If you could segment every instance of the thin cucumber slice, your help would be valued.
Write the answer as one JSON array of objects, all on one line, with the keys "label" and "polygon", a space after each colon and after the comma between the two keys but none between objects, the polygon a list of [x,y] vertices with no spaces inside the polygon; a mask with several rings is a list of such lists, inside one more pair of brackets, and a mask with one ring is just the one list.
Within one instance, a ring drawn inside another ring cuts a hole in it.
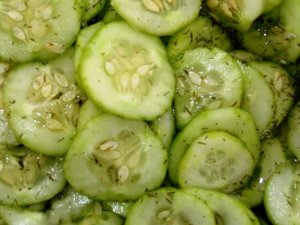
[{"label": "thin cucumber slice", "polygon": [[19,147],[9,148],[5,146],[0,146],[0,162],[1,166],[0,177],[0,200],[1,204],[17,206],[26,206],[43,202],[52,198],[63,189],[66,183],[63,172],[63,158],[53,158],[45,155],[34,153],[23,147]]},{"label": "thin cucumber slice", "polygon": [[183,1],[173,0],[143,0],[139,1],[131,0],[111,0],[111,3],[115,10],[130,24],[142,31],[159,36],[164,36],[171,35],[190,23],[197,18],[200,10],[201,4],[201,0],[187,0]]},{"label": "thin cucumber slice", "polygon": [[260,143],[259,138],[252,116],[247,112],[238,108],[234,107],[225,108],[210,110],[205,110],[201,112],[181,131],[177,135],[174,140],[170,150],[169,157],[169,163],[168,170],[171,180],[175,183],[177,183],[178,169],[181,160],[184,156],[192,143],[200,136],[207,132],[214,131],[224,131],[239,138],[247,147],[251,153],[254,160],[254,165],[258,162],[260,154]]},{"label": "thin cucumber slice", "polygon": [[109,114],[101,114],[88,122],[84,129],[80,130],[77,134],[66,156],[64,166],[65,172],[65,176],[74,189],[83,193],[88,196],[99,200],[116,201],[135,200],[147,191],[159,187],[165,178],[167,167],[167,151],[165,150],[161,141],[145,122],[137,120],[131,120],[122,118]]},{"label": "thin cucumber slice", "polygon": [[47,60],[63,53],[70,47],[75,40],[80,28],[81,14],[80,8],[76,0],[59,0],[61,1],[43,0],[22,1],[16,0],[3,0],[0,4],[0,42],[1,44],[0,59],[10,62],[24,62],[36,60]]},{"label": "thin cucumber slice", "polygon": [[64,155],[68,149],[75,134],[80,101],[83,99],[83,94],[75,84],[74,75],[73,58],[74,52],[71,48],[67,53],[46,64],[34,62],[19,65],[10,70],[4,88],[4,105],[8,111],[8,121],[18,140],[33,151],[50,155]]},{"label": "thin cucumber slice", "polygon": [[168,55],[171,59],[176,56],[185,52],[186,50],[191,49],[198,47],[202,47],[206,46],[208,47],[215,46],[225,51],[229,51],[233,49],[233,44],[230,38],[228,33],[220,26],[212,21],[209,17],[199,16],[197,20],[191,23],[170,37],[172,38],[168,41],[167,50]]},{"label": "thin cucumber slice", "polygon": [[129,212],[124,225],[134,225],[138,224],[149,225],[157,224],[161,225],[166,224],[191,224],[212,225],[216,225],[215,221],[214,216],[212,212],[206,204],[201,200],[195,196],[186,192],[177,189],[171,188],[165,188],[154,191],[147,193],[134,203]]},{"label": "thin cucumber slice", "polygon": [[240,41],[243,47],[263,57],[268,60],[274,61],[281,64],[288,64],[296,61],[300,54],[300,48],[298,45],[299,42],[296,37],[295,34],[281,26],[277,21],[272,21],[266,16],[264,16],[254,22],[251,28],[245,33],[239,35]]},{"label": "thin cucumber slice", "polygon": [[206,4],[209,9],[210,15],[217,21],[223,24],[241,32],[246,32],[251,26],[254,20],[258,18],[263,12],[264,8],[264,1],[260,0],[249,1],[249,0],[205,0]]},{"label": "thin cucumber slice", "polygon": [[177,81],[176,86],[176,92],[174,101],[174,105],[176,117],[176,124],[179,129],[181,129],[194,117],[202,110],[207,109],[213,109],[232,106],[239,107],[241,102],[243,93],[242,74],[238,65],[234,59],[227,53],[221,49],[212,47],[213,48],[198,47],[198,48],[187,50],[179,59],[179,57],[172,63]]},{"label": "thin cucumber slice", "polygon": [[275,127],[279,126],[290,110],[294,102],[296,90],[295,81],[287,72],[282,66],[272,62],[256,61],[252,61],[249,65],[258,71],[262,75],[269,85],[273,92],[275,103],[275,113],[274,117]]},{"label": "thin cucumber slice", "polygon": [[286,139],[285,140],[288,147],[288,148],[294,156],[298,159],[300,159],[300,138],[299,140],[300,134],[300,101],[297,101],[290,112],[289,113],[287,117],[286,124],[286,131],[285,135]]},{"label": "thin cucumber slice", "polygon": [[298,162],[294,163],[289,163],[285,164],[278,168],[276,172],[271,176],[268,182],[265,190],[264,201],[264,205],[268,216],[274,225],[296,225],[300,224],[299,208],[300,206],[299,198],[300,194],[299,184],[300,172],[300,166]]},{"label": "thin cucumber slice", "polygon": [[255,167],[253,158],[246,145],[238,138],[224,131],[211,131],[201,135],[193,141],[178,165],[177,180],[181,187],[198,187],[208,189],[218,190],[224,192],[231,192],[245,185],[251,176]]},{"label": "thin cucumber slice", "polygon": [[172,102],[175,90],[175,81],[172,69],[167,59],[165,48],[162,44],[159,38],[142,33],[132,29],[129,25],[124,22],[113,22],[106,25],[96,33],[86,46],[82,54],[81,61],[79,67],[79,78],[82,82],[80,85],[84,90],[90,99],[99,107],[116,114],[127,118],[152,120],[161,115],[171,107]]},{"label": "thin cucumber slice", "polygon": [[186,188],[182,190],[198,197],[207,204],[214,214],[217,222],[217,224],[228,225],[254,225],[251,217],[249,217],[248,208],[240,201],[228,195],[221,192],[206,189],[198,188]]},{"label": "thin cucumber slice", "polygon": [[271,176],[278,166],[288,161],[282,145],[278,138],[266,138],[261,141],[261,151],[262,149],[260,160],[250,181],[245,187],[235,192],[234,195],[244,202],[248,207],[253,208],[259,205],[263,202],[263,197],[265,189],[266,184]]},{"label": "thin cucumber slice", "polygon": [[21,208],[4,206],[0,206],[0,224],[9,225],[42,225],[40,224],[47,225],[51,225],[47,219],[46,215],[42,212],[34,212],[27,210]]},{"label": "thin cucumber slice", "polygon": [[[162,115],[158,117],[153,121],[148,122],[149,127],[152,129],[161,140],[166,149],[169,149],[171,145],[175,131],[175,117],[172,109],[170,109],[167,111]],[[94,117],[103,113],[105,113],[105,111],[96,106],[92,101],[88,99],[81,107],[80,109],[77,127],[78,130],[83,129],[88,121]]]},{"label": "thin cucumber slice", "polygon": [[244,93],[243,100],[241,104],[241,109],[248,111],[253,116],[257,130],[259,134],[260,138],[266,137],[275,126],[275,110],[276,105],[274,93],[263,76],[256,70],[250,66],[240,63],[240,66],[243,72]]}]

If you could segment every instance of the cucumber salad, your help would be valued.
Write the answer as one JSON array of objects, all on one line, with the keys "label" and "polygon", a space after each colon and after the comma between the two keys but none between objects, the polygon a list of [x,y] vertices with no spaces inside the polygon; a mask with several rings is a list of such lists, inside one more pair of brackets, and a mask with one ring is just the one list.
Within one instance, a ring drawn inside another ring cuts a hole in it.
[{"label": "cucumber salad", "polygon": [[0,0],[0,225],[216,225],[300,225],[300,38],[300,0]]}]

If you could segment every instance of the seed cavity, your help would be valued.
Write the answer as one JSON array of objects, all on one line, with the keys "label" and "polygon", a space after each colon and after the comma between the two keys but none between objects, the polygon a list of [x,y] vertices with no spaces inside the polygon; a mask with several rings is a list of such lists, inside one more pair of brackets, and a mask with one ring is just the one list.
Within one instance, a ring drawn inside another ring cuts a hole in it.
[{"label": "seed cavity", "polygon": [[10,69],[10,64],[6,62],[0,62],[0,74],[4,74],[6,72]]},{"label": "seed cavity", "polygon": [[116,72],[116,68],[113,62],[109,60],[107,60],[105,64],[105,68],[106,72],[110,75],[114,75]]},{"label": "seed cavity", "polygon": [[25,41],[26,40],[26,36],[24,32],[18,27],[12,27],[12,32],[13,36],[22,41]]},{"label": "seed cavity", "polygon": [[165,220],[171,215],[171,211],[169,210],[164,210],[160,211],[157,215],[157,219],[161,220]]},{"label": "seed cavity", "polygon": [[143,0],[143,3],[146,8],[151,11],[156,13],[160,12],[160,8],[159,7],[154,1],[150,0]]},{"label": "seed cavity", "polygon": [[19,22],[23,20],[24,18],[22,14],[20,12],[16,11],[8,11],[6,14],[13,20],[17,22]]},{"label": "seed cavity", "polygon": [[44,98],[48,98],[50,95],[52,91],[52,85],[50,83],[46,83],[42,86],[41,91],[41,93]]},{"label": "seed cavity", "polygon": [[47,43],[45,46],[45,48],[54,53],[61,54],[65,52],[65,48],[64,45],[60,44],[61,43],[49,42],[51,43]]},{"label": "seed cavity", "polygon": [[120,167],[117,174],[118,178],[118,180],[121,184],[126,182],[129,176],[129,168],[126,166],[124,165]]},{"label": "seed cavity", "polygon": [[274,78],[273,83],[275,90],[279,92],[282,90],[283,86],[283,78],[280,72],[276,71],[274,74]]},{"label": "seed cavity", "polygon": [[188,74],[189,77],[192,82],[193,83],[197,85],[201,85],[202,81],[202,79],[199,75],[199,74],[193,71],[189,71]]},{"label": "seed cavity", "polygon": [[47,20],[51,18],[53,11],[53,10],[52,6],[48,6],[45,10],[43,10],[42,14],[42,18],[45,20]]},{"label": "seed cavity", "polygon": [[119,146],[119,142],[110,140],[111,141],[107,141],[100,145],[100,150],[104,151],[113,150],[117,149]]},{"label": "seed cavity", "polygon": [[55,80],[60,86],[64,87],[68,87],[69,85],[69,83],[66,77],[63,75],[57,72],[54,72],[53,75],[55,79]]},{"label": "seed cavity", "polygon": [[51,130],[62,130],[64,128],[61,122],[57,121],[59,120],[48,118],[50,119],[47,119],[46,123],[46,127],[50,129]]}]

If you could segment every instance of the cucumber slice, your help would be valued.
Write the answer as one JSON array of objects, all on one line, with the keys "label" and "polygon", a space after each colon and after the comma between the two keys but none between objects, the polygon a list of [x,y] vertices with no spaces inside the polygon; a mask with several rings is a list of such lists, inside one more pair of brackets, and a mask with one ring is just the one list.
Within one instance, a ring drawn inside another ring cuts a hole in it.
[{"label": "cucumber slice", "polygon": [[249,65],[256,69],[256,70],[260,72],[269,85],[273,92],[275,103],[275,113],[274,117],[275,127],[277,127],[284,119],[294,103],[296,90],[295,81],[287,72],[283,67],[277,64],[271,62],[257,61],[252,61]]},{"label": "cucumber slice", "polygon": [[248,1],[250,0],[205,0],[206,4],[209,9],[210,15],[217,21],[223,24],[241,32],[246,32],[251,26],[254,20],[258,18],[263,12],[264,8],[264,1],[260,0]]},{"label": "cucumber slice", "polygon": [[261,139],[268,135],[275,126],[275,105],[276,105],[274,93],[263,76],[256,70],[250,66],[240,63],[240,66],[243,72],[244,78],[243,76],[244,86],[244,93],[243,100],[241,104],[241,108],[249,112],[253,117],[255,121],[256,128],[258,132]]},{"label": "cucumber slice", "polygon": [[260,155],[260,142],[252,116],[247,112],[238,108],[233,107],[224,108],[211,110],[205,110],[201,112],[181,131],[177,135],[174,140],[170,150],[169,157],[169,162],[168,169],[171,180],[175,183],[177,183],[178,169],[181,160],[184,156],[192,144],[196,139],[202,135],[207,132],[214,131],[223,131],[235,136],[241,140],[247,147],[251,153],[255,164],[257,163]]},{"label": "cucumber slice", "polygon": [[10,70],[4,88],[4,105],[8,111],[8,120],[11,127],[20,142],[32,150],[37,152],[54,156],[57,155],[63,155],[67,151],[76,131],[76,126],[80,100],[83,99],[83,94],[75,84],[74,77],[73,56],[74,51],[71,48],[66,54],[46,64],[34,62],[19,65]]},{"label": "cucumber slice", "polygon": [[75,40],[80,28],[81,14],[80,8],[76,0],[59,0],[61,1],[43,0],[38,1],[36,0],[27,1],[11,0],[3,0],[0,4],[0,13],[1,17],[0,22],[0,42],[1,44],[0,59],[10,62],[23,62],[37,60],[46,60],[58,56],[71,46]]},{"label": "cucumber slice", "polygon": [[47,218],[43,212],[34,212],[20,208],[14,207],[0,206],[0,224],[7,225],[42,225],[40,224],[47,225],[51,225],[47,219]]},{"label": "cucumber slice", "polygon": [[129,212],[126,220],[124,225],[134,225],[138,224],[149,225],[157,224],[161,225],[168,224],[191,224],[212,225],[216,225],[215,221],[214,216],[212,212],[205,203],[195,196],[186,192],[177,189],[171,188],[164,188],[156,191],[147,193],[134,203]]},{"label": "cucumber slice", "polygon": [[167,152],[164,148],[160,140],[144,121],[132,120],[122,118],[108,114],[101,114],[88,122],[84,129],[80,130],[76,136],[66,156],[64,167],[65,171],[65,176],[70,183],[76,190],[81,192],[88,196],[99,200],[116,201],[135,200],[147,191],[159,187],[165,178],[167,167]]},{"label": "cucumber slice", "polygon": [[206,189],[198,188],[186,188],[182,190],[198,197],[207,204],[214,214],[217,222],[217,224],[228,225],[234,225],[232,224],[241,225],[254,225],[252,218],[254,216],[249,216],[248,208],[240,201],[228,195],[221,192]]},{"label": "cucumber slice", "polygon": [[249,183],[243,188],[235,192],[234,195],[244,202],[247,206],[253,208],[260,205],[262,202],[266,184],[271,176],[278,166],[286,162],[287,162],[287,158],[280,141],[278,138],[266,138],[261,141],[261,151],[262,149],[260,160],[252,177]]},{"label": "cucumber slice", "polygon": [[275,61],[281,64],[288,64],[296,61],[300,54],[299,42],[296,37],[295,34],[287,30],[278,23],[278,21],[270,21],[267,16],[265,16],[255,21],[250,29],[245,33],[239,35],[240,42],[244,48],[257,54],[263,57],[267,60]]},{"label": "cucumber slice", "polygon": [[66,181],[63,172],[63,158],[53,158],[45,155],[34,153],[23,147],[19,147],[9,148],[5,146],[0,146],[0,163],[1,167],[0,176],[0,199],[0,204],[19,206],[24,206],[43,202],[50,199],[60,192],[64,188]]},{"label": "cucumber slice", "polygon": [[209,17],[199,16],[197,20],[191,23],[172,36],[169,41],[167,47],[167,51],[168,55],[171,59],[176,56],[185,52],[186,50],[191,49],[198,47],[208,47],[215,46],[225,51],[229,51],[233,49],[233,44],[226,30],[217,24],[213,22]]},{"label": "cucumber slice", "polygon": [[190,23],[197,18],[200,10],[201,4],[201,0],[187,0],[183,1],[173,0],[143,0],[139,1],[133,0],[111,0],[111,3],[114,8],[121,16],[124,19],[130,24],[142,31],[159,36],[165,36],[174,34],[174,33]]},{"label": "cucumber slice", "polygon": [[281,166],[270,178],[268,182],[265,190],[264,201],[264,205],[268,216],[274,225],[296,225],[300,224],[299,208],[300,206],[299,198],[300,192],[299,186],[300,170],[300,166],[297,162],[295,163],[288,163]]},{"label": "cucumber slice", "polygon": [[201,187],[201,188],[217,190],[224,192],[231,192],[245,185],[251,176],[255,165],[253,158],[246,145],[238,138],[224,131],[211,131],[203,134],[193,141],[178,165],[177,180],[181,187]]},{"label": "cucumber slice", "polygon": [[99,107],[116,114],[127,118],[152,120],[161,115],[171,107],[172,102],[175,90],[175,81],[172,69],[167,59],[165,49],[159,38],[142,33],[134,30],[124,22],[116,22],[107,24],[98,31],[89,42],[84,49],[79,67],[79,79],[82,81],[80,85],[84,90],[90,99]]},{"label": "cucumber slice", "polygon": [[235,106],[239,108],[243,92],[242,75],[239,67],[234,59],[226,52],[218,48],[205,48],[199,47],[197,48],[188,50],[172,64],[175,74],[177,80],[175,97],[174,101],[174,105],[176,117],[176,124],[179,129],[181,129],[194,117],[202,110],[207,109],[214,109],[224,107]]},{"label": "cucumber slice", "polygon": [[287,127],[285,135],[286,139],[285,140],[288,147],[288,148],[294,156],[298,159],[300,159],[300,139],[299,141],[300,133],[300,101],[297,101],[290,112],[289,113],[287,117],[286,124]]}]

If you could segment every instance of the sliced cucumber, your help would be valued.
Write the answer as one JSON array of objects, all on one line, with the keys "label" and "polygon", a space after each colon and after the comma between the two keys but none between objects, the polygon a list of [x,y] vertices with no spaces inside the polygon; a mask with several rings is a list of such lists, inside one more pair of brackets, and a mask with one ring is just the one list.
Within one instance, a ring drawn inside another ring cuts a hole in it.
[{"label": "sliced cucumber", "polygon": [[300,54],[299,42],[296,37],[295,34],[287,30],[278,23],[278,21],[271,21],[265,16],[255,21],[252,26],[247,32],[240,35],[240,40],[243,47],[263,57],[268,60],[275,61],[281,64],[288,64],[296,61]]},{"label": "sliced cucumber", "polygon": [[196,19],[199,13],[201,5],[201,0],[187,0],[183,1],[173,0],[142,0],[138,1],[134,0],[111,0],[111,3],[114,8],[128,23],[145,32],[156,35],[161,36],[165,36],[173,34]]},{"label": "sliced cucumber", "polygon": [[250,218],[248,211],[249,209],[240,201],[224,193],[207,189],[195,188],[186,188],[182,190],[198,197],[207,204],[214,214],[218,225],[220,224],[225,225],[253,225],[252,215]]},{"label": "sliced cucumber", "polygon": [[278,138],[267,138],[262,140],[261,145],[262,150],[260,160],[252,177],[249,183],[243,188],[235,192],[233,196],[237,196],[241,200],[248,206],[252,208],[259,206],[262,202],[266,184],[271,176],[278,166],[279,166],[287,161],[287,158],[282,145]]},{"label": "sliced cucumber", "polygon": [[172,36],[169,41],[167,47],[167,51],[168,55],[171,59],[176,56],[183,53],[188,49],[192,49],[198,47],[203,47],[207,46],[208,47],[215,46],[226,51],[229,51],[233,49],[233,45],[232,41],[229,36],[229,33],[220,26],[212,21],[209,17],[199,16],[197,20],[191,23]]},{"label": "sliced cucumber", "polygon": [[81,20],[81,10],[76,0],[59,0],[61,1],[43,0],[38,1],[36,0],[29,1],[11,0],[3,0],[0,4],[0,42],[1,44],[0,59],[10,62],[21,62],[37,60],[47,60],[65,52],[66,49],[70,47],[75,40],[80,28]]},{"label": "sliced cucumber", "polygon": [[267,136],[275,126],[275,108],[276,106],[275,97],[271,88],[268,84],[263,75],[256,70],[250,66],[240,63],[241,68],[243,72],[244,92],[243,100],[241,106],[241,108],[251,113],[254,119],[257,130],[261,138]]},{"label": "sliced cucumber", "polygon": [[43,202],[50,199],[60,192],[64,188],[66,181],[63,172],[63,158],[53,158],[45,155],[34,153],[23,147],[19,147],[9,148],[5,146],[0,146],[0,163],[1,167],[0,176],[0,202],[1,204],[17,206],[25,206]]},{"label": "sliced cucumber", "polygon": [[251,153],[255,164],[258,162],[260,154],[260,142],[252,116],[247,112],[238,108],[233,107],[224,108],[211,110],[205,110],[201,112],[181,131],[177,135],[174,140],[170,150],[169,159],[169,165],[168,169],[170,177],[173,182],[177,183],[178,173],[178,167],[182,158],[183,158],[193,142],[202,135],[207,132],[214,131],[223,131],[235,136],[241,140],[244,143]]},{"label": "sliced cucumber", "polygon": [[291,77],[283,67],[277,64],[271,62],[257,61],[252,61],[249,65],[256,69],[262,75],[269,85],[273,92],[275,103],[275,113],[274,117],[275,127],[277,127],[284,119],[294,103],[295,97],[296,88],[294,79]]},{"label": "sliced cucumber", "polygon": [[174,100],[174,105],[176,117],[176,124],[179,129],[181,129],[195,116],[202,110],[233,106],[239,107],[242,97],[243,92],[242,75],[239,67],[234,59],[226,52],[218,48],[205,48],[199,47],[197,48],[188,50],[172,64],[177,79],[175,99]]},{"label": "sliced cucumber", "polygon": [[51,225],[47,219],[47,218],[43,212],[34,212],[20,208],[14,207],[0,206],[0,224],[7,225],[42,225],[40,224],[47,225]]},{"label": "sliced cucumber", "polygon": [[278,168],[276,172],[271,176],[268,182],[265,190],[264,201],[264,205],[266,209],[267,215],[274,225],[296,225],[300,224],[299,208],[300,206],[300,191],[299,187],[300,177],[300,166],[298,162],[294,163],[289,163],[285,164]]},{"label": "sliced cucumber", "polygon": [[264,1],[260,0],[248,1],[250,0],[205,0],[206,4],[209,9],[209,12],[214,19],[222,24],[233,28],[241,32],[246,32],[251,26],[254,20],[258,18],[263,12],[264,8]]},{"label": "sliced cucumber", "polygon": [[167,59],[165,49],[159,38],[142,33],[134,30],[124,22],[113,22],[106,25],[96,33],[86,46],[82,54],[81,61],[79,67],[79,79],[83,88],[90,99],[99,107],[114,113],[128,118],[152,120],[161,115],[171,107],[172,102],[175,90],[175,81],[172,69]]},{"label": "sliced cucumber", "polygon": [[81,192],[90,197],[100,200],[117,201],[132,200],[136,199],[142,195],[147,191],[159,187],[165,178],[167,167],[167,151],[165,150],[161,141],[145,122],[137,120],[131,120],[122,118],[109,114],[101,114],[88,122],[84,129],[80,130],[76,136],[67,154],[64,166],[65,172],[65,176],[70,183],[77,191]]},{"label": "sliced cucumber", "polygon": [[231,192],[245,185],[251,176],[255,167],[253,157],[245,144],[238,138],[224,131],[211,131],[203,134],[193,141],[178,165],[177,180],[181,187],[199,187],[209,189],[219,190],[223,192]]},{"label": "sliced cucumber", "polygon": [[154,191],[147,193],[134,203],[129,212],[124,225],[134,225],[138,224],[149,225],[158,224],[156,225],[173,224],[191,224],[212,225],[216,225],[215,221],[214,216],[212,212],[206,204],[201,200],[195,196],[186,192],[172,188],[165,188]]},{"label": "sliced cucumber", "polygon": [[74,78],[73,55],[74,52],[71,48],[66,54],[46,64],[35,62],[31,62],[26,64],[22,64],[11,69],[6,80],[6,84],[4,87],[4,105],[8,111],[8,121],[18,140],[23,144],[32,150],[41,153],[51,155],[63,155],[67,150],[75,134],[80,101],[83,99],[83,94],[75,84]]}]

